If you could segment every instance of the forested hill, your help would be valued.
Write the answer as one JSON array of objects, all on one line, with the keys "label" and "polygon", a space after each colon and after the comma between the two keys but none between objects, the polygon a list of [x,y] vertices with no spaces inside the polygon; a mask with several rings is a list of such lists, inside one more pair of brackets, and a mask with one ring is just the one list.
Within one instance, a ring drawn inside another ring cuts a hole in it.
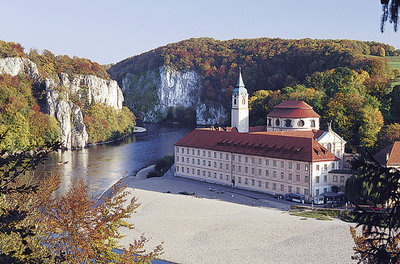
[{"label": "forested hill", "polygon": [[[253,39],[239,39],[220,41],[209,38],[196,38],[167,45],[137,56],[126,59],[112,66],[108,71],[112,79],[116,79],[122,87],[127,104],[139,116],[146,116],[177,119],[185,121],[196,120],[198,124],[228,125],[229,121],[231,92],[238,78],[238,66],[242,67],[243,79],[251,97],[249,101],[251,125],[265,125],[265,115],[277,104],[285,100],[303,100],[312,105],[322,118],[322,128],[326,127],[326,122],[332,122],[332,128],[347,140],[347,151],[374,150],[396,139],[400,139],[400,110],[400,87],[392,80],[400,75],[398,65],[400,51],[389,45],[380,43],[350,40],[316,40],[310,39],[290,40],[265,38]],[[182,114],[181,108],[190,109]]]},{"label": "forested hill", "polygon": [[388,72],[386,63],[379,58],[367,58],[363,55],[374,55],[382,58],[386,55],[393,55],[397,52],[392,46],[380,43],[349,40],[319,40],[307,39],[293,40],[262,38],[256,39],[237,39],[225,41],[221,41],[210,38],[195,38],[167,45],[137,56],[131,57],[116,64],[108,70],[112,78],[118,80],[128,72],[136,74],[165,65],[178,70],[185,70],[193,69],[200,73],[203,85],[202,100],[213,99],[219,94],[221,88],[226,88],[224,97],[229,98],[237,77],[238,66],[242,66],[244,82],[250,93],[262,89],[275,90],[302,82],[309,75],[315,72],[319,72],[338,67],[347,67],[351,69],[364,69],[373,75],[381,71]]}]

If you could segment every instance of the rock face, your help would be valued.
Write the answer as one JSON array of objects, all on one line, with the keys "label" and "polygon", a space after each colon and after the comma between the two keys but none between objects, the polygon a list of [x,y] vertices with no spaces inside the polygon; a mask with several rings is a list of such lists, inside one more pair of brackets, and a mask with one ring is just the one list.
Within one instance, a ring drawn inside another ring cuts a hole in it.
[{"label": "rock face", "polygon": [[116,81],[102,79],[92,75],[78,75],[70,76],[64,73],[60,73],[56,79],[52,78],[46,78],[44,82],[39,80],[41,80],[36,64],[28,59],[22,58],[12,58],[8,58],[0,59],[0,74],[8,74],[14,76],[26,73],[37,83],[35,85],[44,86],[46,95],[45,106],[45,112],[56,118],[61,131],[61,140],[64,148],[68,149],[75,148],[84,148],[88,142],[88,135],[86,131],[86,127],[83,121],[83,115],[80,107],[71,101],[78,101],[89,106],[92,102],[105,104],[116,109],[122,109],[122,104],[124,99],[122,91]]},{"label": "rock face", "polygon": [[145,72],[139,75],[128,73],[121,79],[120,84],[125,96],[127,105],[132,109],[137,109],[135,103],[140,102],[144,117],[144,121],[158,122],[165,117],[169,107],[175,107],[194,108],[196,112],[196,122],[201,125],[218,124],[224,123],[228,117],[226,111],[221,105],[215,104],[207,104],[202,103],[200,98],[202,87],[199,74],[194,70],[185,72],[174,70],[163,66],[156,69]]}]

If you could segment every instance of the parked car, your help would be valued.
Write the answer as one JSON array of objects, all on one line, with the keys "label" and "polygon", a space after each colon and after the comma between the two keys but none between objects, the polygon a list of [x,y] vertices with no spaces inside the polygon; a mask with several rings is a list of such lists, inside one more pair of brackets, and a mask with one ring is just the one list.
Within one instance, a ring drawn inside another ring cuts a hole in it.
[{"label": "parked car", "polygon": [[323,204],[324,204],[325,201],[324,196],[320,195],[318,196],[313,198],[313,203],[318,205]]},{"label": "parked car", "polygon": [[305,201],[305,196],[300,194],[294,194],[290,193],[285,195],[285,200],[292,201],[300,203],[304,203]]}]

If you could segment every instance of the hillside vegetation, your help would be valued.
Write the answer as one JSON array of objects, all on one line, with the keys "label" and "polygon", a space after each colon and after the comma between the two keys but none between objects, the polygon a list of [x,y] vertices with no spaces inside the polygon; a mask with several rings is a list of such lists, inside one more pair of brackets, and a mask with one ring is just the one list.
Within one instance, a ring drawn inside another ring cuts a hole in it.
[{"label": "hillside vegetation", "polygon": [[291,99],[303,100],[311,104],[322,117],[323,124],[331,120],[333,128],[348,141],[348,151],[373,150],[379,146],[380,138],[387,136],[379,134],[383,125],[400,121],[400,109],[397,109],[400,104],[400,88],[390,84],[400,71],[393,68],[398,66],[399,51],[383,43],[348,40],[316,40],[310,39],[290,40],[265,38],[253,39],[239,39],[220,41],[209,38],[199,38],[186,40],[164,46],[140,55],[129,58],[114,65],[108,71],[111,77],[120,81],[127,73],[140,74],[164,65],[182,71],[195,70],[200,73],[202,85],[201,98],[202,102],[217,102],[229,110],[232,89],[237,79],[239,66],[241,66],[245,84],[250,94],[251,125],[265,125],[265,115],[277,104],[284,100]]},{"label": "hillside vegetation", "polygon": [[[50,142],[60,138],[60,128],[55,117],[44,114],[46,97],[44,87],[37,81],[43,81],[48,77],[58,80],[58,73],[67,73],[70,77],[76,75],[93,75],[105,79],[109,79],[109,75],[101,65],[84,58],[71,58],[65,55],[57,56],[46,50],[40,53],[36,50],[31,50],[28,54],[24,53],[23,47],[17,43],[0,41],[0,58],[15,57],[27,58],[37,64],[41,80],[33,80],[26,74],[12,77],[6,74],[0,74],[0,133],[7,131],[5,138],[0,145],[0,149],[20,150],[30,146],[43,145],[44,142]],[[60,92],[65,93],[64,99],[69,98],[70,102],[80,107],[84,116],[84,120],[89,138],[89,144],[117,138],[124,134],[131,133],[134,129],[135,117],[126,107],[119,111],[101,104],[89,103],[87,96],[82,95],[78,96],[72,94],[63,87],[59,87]]]}]

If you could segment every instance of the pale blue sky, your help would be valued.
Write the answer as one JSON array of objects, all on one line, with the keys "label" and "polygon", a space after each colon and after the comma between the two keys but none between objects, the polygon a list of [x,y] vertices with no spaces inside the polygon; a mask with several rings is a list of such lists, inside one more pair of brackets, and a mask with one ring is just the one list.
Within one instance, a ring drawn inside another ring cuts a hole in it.
[{"label": "pale blue sky", "polygon": [[47,49],[58,55],[63,54],[88,58],[102,64],[117,62],[128,57],[171,43],[194,37],[210,37],[221,40],[240,38],[276,37],[293,39],[304,38],[333,39],[349,39],[375,41],[393,45],[396,49],[400,49],[400,33],[394,33],[392,25],[388,23],[384,34],[380,33],[381,4],[379,0],[250,0],[243,1],[231,0],[141,0],[78,0],[61,1],[53,0],[1,0],[0,7],[0,40],[20,42],[28,52],[30,48]]}]

